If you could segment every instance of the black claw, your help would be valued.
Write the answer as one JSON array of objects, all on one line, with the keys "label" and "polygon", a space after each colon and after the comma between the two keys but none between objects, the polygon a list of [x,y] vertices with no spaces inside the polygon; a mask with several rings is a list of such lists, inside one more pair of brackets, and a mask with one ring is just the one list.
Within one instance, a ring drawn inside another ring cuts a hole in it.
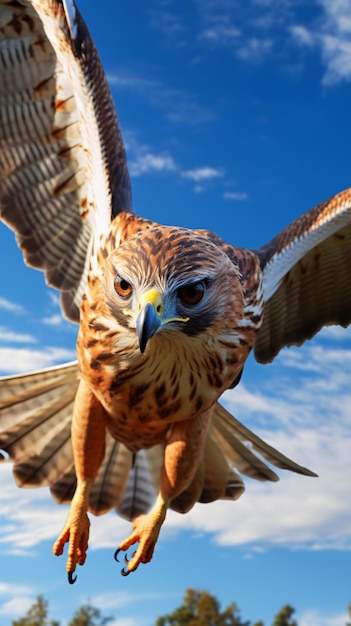
[{"label": "black claw", "polygon": [[[121,573],[121,575],[125,577],[129,575],[131,572],[128,568],[122,568]],[[114,555],[114,559],[118,562],[120,562],[118,558],[120,552],[123,552],[123,550],[119,548],[115,551]],[[125,553],[124,557],[124,561],[127,566],[128,566],[128,564],[131,559],[129,559],[127,553]],[[133,558],[138,550],[135,550],[132,555],[131,558]]]},{"label": "black claw", "polygon": [[116,550],[114,554],[114,558],[118,563],[119,561],[118,556],[119,554],[122,550],[119,548],[117,549]]},{"label": "black claw", "polygon": [[77,575],[76,574],[74,578],[74,573],[72,572],[68,572],[68,581],[70,585],[71,583],[71,585],[75,583],[77,579]]},{"label": "black claw", "polygon": [[121,575],[125,577],[129,575],[131,573],[127,568],[127,571],[124,567],[121,571]]}]

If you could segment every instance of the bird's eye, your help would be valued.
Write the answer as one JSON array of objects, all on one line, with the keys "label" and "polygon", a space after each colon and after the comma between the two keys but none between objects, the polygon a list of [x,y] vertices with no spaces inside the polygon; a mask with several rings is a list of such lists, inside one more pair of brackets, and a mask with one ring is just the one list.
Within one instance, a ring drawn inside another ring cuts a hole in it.
[{"label": "bird's eye", "polygon": [[122,276],[117,275],[114,281],[114,287],[117,294],[121,297],[125,298],[129,297],[132,293],[132,285],[127,281],[121,277]]},{"label": "bird's eye", "polygon": [[194,305],[198,303],[202,299],[205,289],[204,283],[200,282],[199,283],[189,284],[182,287],[178,290],[178,295],[182,302],[187,305]]}]

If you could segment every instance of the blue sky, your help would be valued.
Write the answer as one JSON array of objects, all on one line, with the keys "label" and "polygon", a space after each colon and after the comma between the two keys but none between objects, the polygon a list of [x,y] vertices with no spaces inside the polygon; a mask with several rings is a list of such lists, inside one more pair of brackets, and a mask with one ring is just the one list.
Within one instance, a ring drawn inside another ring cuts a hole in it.
[{"label": "blue sky", "polygon": [[[350,185],[349,152],[351,77],[351,8],[348,0],[247,0],[159,0],[122,2],[86,0],[79,4],[99,49],[112,88],[128,152],[135,208],[140,215],[160,222],[213,229],[230,242],[253,248],[264,243],[306,209]],[[108,615],[114,615],[113,626],[148,626],[178,605],[187,587],[211,590],[224,605],[236,601],[244,619],[262,620],[269,626],[282,604],[289,603],[296,607],[299,626],[345,626],[347,605],[351,602],[349,578],[351,553],[350,414],[351,329],[329,328],[301,348],[284,350],[271,366],[262,366],[249,359],[240,386],[223,399],[235,416],[280,450],[319,474],[318,480],[280,472],[280,483],[265,485],[246,479],[247,491],[238,502],[196,506],[188,516],[169,514],[152,562],[124,580],[113,560],[113,551],[130,527],[113,513],[93,520],[88,560],[73,587],[67,585],[63,559],[51,556],[51,546],[64,521],[68,510],[53,503],[47,489],[20,490],[15,487],[9,466],[1,467],[0,548],[0,625],[7,626],[29,606],[39,592],[50,601],[51,616],[64,622],[88,599]],[[76,327],[61,319],[57,294],[46,287],[40,273],[25,267],[10,231],[0,224],[1,289],[0,294],[0,374],[17,373],[74,359]]]}]

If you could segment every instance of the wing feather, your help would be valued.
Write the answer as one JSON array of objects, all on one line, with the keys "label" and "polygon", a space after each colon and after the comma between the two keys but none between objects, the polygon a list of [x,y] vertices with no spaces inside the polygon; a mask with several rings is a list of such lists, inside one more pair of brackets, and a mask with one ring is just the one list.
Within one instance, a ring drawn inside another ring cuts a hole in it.
[{"label": "wing feather", "polygon": [[79,321],[79,307],[94,243],[107,231],[112,217],[122,210],[132,211],[130,184],[123,142],[109,87],[94,44],[83,20],[73,0],[40,0],[13,2],[0,0],[0,218],[14,230],[27,264],[43,270],[48,284],[62,291],[61,303],[64,314],[73,321]]},{"label": "wing feather", "polygon": [[266,245],[255,251],[260,258],[263,271],[265,307],[262,325],[258,333],[254,348],[256,359],[261,362],[271,362],[282,347],[290,345],[301,345],[305,340],[309,339],[325,325],[339,324],[345,327],[351,322],[351,283],[350,278],[351,256],[351,187],[318,205],[291,224]]},{"label": "wing feather", "polygon": [[74,363],[24,375],[2,378],[0,389],[0,448],[6,452],[14,463],[13,472],[18,485],[25,487],[55,484],[73,465],[73,458],[71,440],[71,422],[74,398],[78,384],[77,365]]}]

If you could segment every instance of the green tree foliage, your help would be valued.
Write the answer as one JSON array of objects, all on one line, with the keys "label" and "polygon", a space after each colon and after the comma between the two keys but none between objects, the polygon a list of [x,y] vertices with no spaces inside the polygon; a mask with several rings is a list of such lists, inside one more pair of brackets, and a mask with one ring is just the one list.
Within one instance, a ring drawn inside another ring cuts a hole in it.
[{"label": "green tree foliage", "polygon": [[[36,600],[29,609],[25,616],[17,620],[12,621],[12,626],[60,626],[60,622],[48,619],[48,602],[44,599],[42,595],[39,595]],[[68,626],[104,626],[114,618],[102,616],[100,610],[87,603],[79,608],[74,615]]]},{"label": "green tree foliage", "polygon": [[275,616],[274,621],[272,626],[298,626],[298,625],[295,619],[291,619],[293,614],[295,613],[295,609],[289,605],[285,605]]},{"label": "green tree foliage", "polygon": [[26,615],[18,620],[12,621],[12,626],[60,626],[59,622],[52,620],[48,620],[48,602],[44,599],[42,595],[39,595],[36,600],[28,610]]},{"label": "green tree foliage", "polygon": [[103,626],[113,619],[112,617],[102,617],[100,610],[94,607],[89,603],[79,608],[73,617],[73,619],[69,622],[68,626]]},{"label": "green tree foliage", "polygon": [[345,625],[346,626],[351,626],[351,603],[348,607],[348,620]]},{"label": "green tree foliage", "polygon": [[232,603],[221,612],[219,601],[207,591],[199,591],[192,589],[188,589],[185,594],[183,604],[170,614],[158,618],[155,626],[250,626],[250,622],[242,622],[236,604]]},{"label": "green tree foliage", "polygon": [[[160,617],[156,621],[155,626],[265,626],[262,620],[253,624],[249,621],[242,622],[237,604],[231,603],[222,612],[218,599],[207,591],[200,591],[192,589],[187,589],[182,604],[171,613]],[[60,626],[60,622],[48,619],[48,602],[39,594],[36,600],[23,617],[12,621],[12,626]],[[104,626],[114,618],[102,616],[101,611],[93,606],[88,602],[76,611],[68,626]],[[286,604],[275,616],[272,626],[298,626],[297,621],[291,617],[296,613],[294,608]],[[348,607],[348,619],[344,626],[351,626],[351,603]]]}]

